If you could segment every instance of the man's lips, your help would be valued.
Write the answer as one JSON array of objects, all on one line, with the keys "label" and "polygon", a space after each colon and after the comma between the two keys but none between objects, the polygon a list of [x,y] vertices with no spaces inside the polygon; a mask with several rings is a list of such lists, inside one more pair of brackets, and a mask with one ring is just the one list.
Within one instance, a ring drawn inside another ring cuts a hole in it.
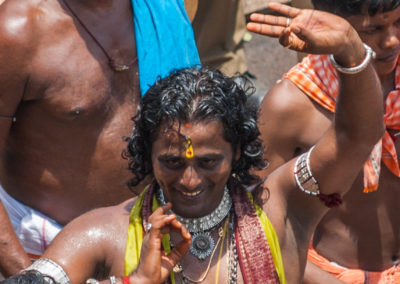
[{"label": "man's lips", "polygon": [[377,58],[377,60],[382,61],[390,62],[396,60],[399,55],[399,51],[395,51],[397,52],[393,52],[379,55]]},{"label": "man's lips", "polygon": [[187,197],[196,197],[201,194],[202,191],[200,190],[191,192],[183,191],[179,191],[181,194]]}]

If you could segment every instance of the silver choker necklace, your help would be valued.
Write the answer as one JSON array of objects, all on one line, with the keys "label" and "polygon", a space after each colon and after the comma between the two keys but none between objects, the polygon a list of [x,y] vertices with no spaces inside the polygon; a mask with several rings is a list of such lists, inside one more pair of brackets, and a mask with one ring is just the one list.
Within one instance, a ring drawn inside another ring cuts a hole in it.
[{"label": "silver choker necklace", "polygon": [[[199,218],[185,218],[177,215],[177,219],[187,228],[190,233],[204,232],[213,228],[221,222],[228,214],[232,206],[232,200],[227,188],[225,186],[224,194],[222,199],[220,203],[214,211],[207,215]],[[163,192],[161,188],[157,192],[157,198],[159,202],[163,205],[165,205],[165,200]]]}]

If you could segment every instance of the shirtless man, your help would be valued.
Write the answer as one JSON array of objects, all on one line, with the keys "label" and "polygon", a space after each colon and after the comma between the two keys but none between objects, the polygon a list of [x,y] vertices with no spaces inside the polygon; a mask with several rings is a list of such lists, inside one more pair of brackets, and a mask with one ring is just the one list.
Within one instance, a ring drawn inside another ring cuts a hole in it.
[{"label": "shirtless man", "polygon": [[[133,185],[150,174],[155,178],[140,196],[115,206],[93,210],[75,219],[66,226],[39,260],[25,271],[38,271],[53,278],[57,284],[84,283],[89,277],[106,281],[102,283],[161,283],[179,260],[179,265],[170,279],[172,283],[300,283],[304,272],[309,241],[316,225],[329,208],[307,189],[333,200],[348,190],[370,152],[384,132],[382,96],[378,79],[371,63],[373,51],[363,44],[356,31],[343,18],[319,11],[299,9],[271,2],[269,8],[283,15],[263,17],[271,24],[249,23],[248,29],[280,38],[282,44],[296,51],[331,53],[340,64],[354,70],[353,74],[340,74],[343,83],[334,123],[311,152],[298,159],[293,159],[272,173],[265,181],[251,173],[249,169],[264,167],[263,148],[257,125],[257,110],[247,104],[247,92],[236,79],[227,77],[218,71],[196,68],[182,69],[157,82],[140,102],[139,112],[135,119],[135,126],[127,148],[130,168],[134,174]],[[255,185],[261,194],[251,195],[245,186]],[[317,182],[307,183],[304,178],[312,173]],[[290,29],[284,25],[292,20]],[[365,120],[353,121],[360,116]],[[252,16],[253,22],[260,19]],[[87,283],[98,283],[93,279]]]},{"label": "shirtless man", "polygon": [[[353,187],[345,197],[343,205],[327,214],[320,223],[315,232],[312,245],[315,250],[310,248],[305,283],[375,283],[379,278],[382,283],[400,283],[400,261],[400,217],[398,210],[400,199],[400,181],[394,165],[391,171],[386,164],[394,161],[387,153],[389,143],[384,141],[382,158],[386,158],[387,162],[383,161],[378,185],[378,175],[374,174],[373,165],[369,159],[368,166],[370,174],[363,175],[363,170],[354,182]],[[295,67],[285,75],[283,80],[273,87],[264,100],[261,107],[260,127],[266,150],[265,157],[270,161],[270,165],[263,175],[268,174],[285,162],[306,151],[320,139],[332,123],[335,104],[333,99],[337,94],[337,77],[333,74],[329,58],[312,56],[301,64]],[[314,6],[344,16],[358,32],[363,41],[374,49],[376,56],[374,65],[382,84],[382,89],[387,104],[396,103],[400,72],[397,58],[400,48],[400,0],[386,1],[352,1],[353,8],[345,7],[350,1],[325,1],[313,0]],[[389,114],[399,116],[398,108],[391,111],[386,110],[385,121],[387,129],[391,135],[397,136],[400,127]],[[393,141],[395,148],[394,157],[400,150],[400,141],[385,134],[389,141]],[[374,159],[381,156],[382,151],[373,151]],[[363,188],[367,191],[374,191],[367,194],[363,192]],[[318,267],[309,261],[318,262]],[[391,100],[388,94],[394,90],[390,96],[394,96]],[[334,265],[329,262],[333,262],[341,266]],[[340,281],[331,276],[336,276]]]},{"label": "shirtless man", "polygon": [[[6,275],[11,275],[30,264],[30,260],[16,237],[4,208],[7,208],[11,220],[27,252],[36,255],[45,249],[60,227],[79,215],[93,208],[116,204],[133,196],[125,184],[130,175],[126,168],[126,162],[120,156],[124,145],[123,137],[129,135],[132,128],[130,117],[135,113],[140,96],[136,47],[140,45],[135,36],[131,0],[53,0],[49,1],[35,0],[5,1],[0,7],[0,170],[1,195],[3,201],[0,205],[0,270]],[[32,232],[18,226],[17,221],[28,224]],[[170,1],[176,3],[183,6],[183,1]],[[45,230],[44,235],[34,234]],[[31,225],[36,225],[38,230],[32,229]],[[30,215],[31,208],[37,211]]]}]

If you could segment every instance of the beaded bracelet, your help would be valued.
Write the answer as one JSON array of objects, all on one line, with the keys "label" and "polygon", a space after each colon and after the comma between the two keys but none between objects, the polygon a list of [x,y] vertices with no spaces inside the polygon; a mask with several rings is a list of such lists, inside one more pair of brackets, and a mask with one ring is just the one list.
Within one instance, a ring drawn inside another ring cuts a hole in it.
[{"label": "beaded bracelet", "polygon": [[308,152],[304,153],[296,160],[294,170],[294,174],[296,182],[299,188],[305,193],[311,195],[317,196],[320,192],[318,183],[312,174],[309,163],[310,155],[315,146],[313,146]]},{"label": "beaded bracelet", "polygon": [[305,193],[313,196],[317,196],[321,202],[323,202],[327,207],[332,208],[338,207],[343,201],[342,197],[338,193],[328,194],[324,194],[320,193],[319,186],[317,181],[314,177],[311,171],[310,164],[310,155],[315,146],[313,146],[308,152],[304,153],[296,160],[294,168],[294,174],[297,186]]},{"label": "beaded bracelet", "polygon": [[344,67],[338,64],[335,59],[332,53],[329,57],[332,64],[335,68],[338,71],[345,74],[354,74],[358,73],[362,71],[367,67],[371,60],[375,58],[376,57],[376,53],[367,44],[363,43],[366,53],[366,55],[362,62],[358,65],[353,67]]}]

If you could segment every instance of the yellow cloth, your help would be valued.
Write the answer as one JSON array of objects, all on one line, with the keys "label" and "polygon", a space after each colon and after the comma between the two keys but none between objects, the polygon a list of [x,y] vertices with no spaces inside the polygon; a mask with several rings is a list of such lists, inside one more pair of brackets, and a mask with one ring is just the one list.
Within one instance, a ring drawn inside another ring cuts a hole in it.
[{"label": "yellow cloth", "polygon": [[[140,256],[140,252],[143,240],[143,232],[141,212],[143,204],[144,195],[148,188],[148,186],[140,195],[136,201],[130,213],[130,221],[128,229],[128,233],[125,256],[125,275],[129,275],[135,270],[138,265]],[[248,193],[256,209],[256,212],[262,225],[264,231],[269,245],[272,256],[281,284],[286,284],[283,262],[278,238],[272,224],[271,223],[263,210],[253,202],[252,194]],[[165,235],[163,239],[163,243],[165,251],[168,254],[170,250],[168,235]],[[154,195],[153,198],[153,212],[159,205]],[[173,277],[172,282],[174,283]]]}]

